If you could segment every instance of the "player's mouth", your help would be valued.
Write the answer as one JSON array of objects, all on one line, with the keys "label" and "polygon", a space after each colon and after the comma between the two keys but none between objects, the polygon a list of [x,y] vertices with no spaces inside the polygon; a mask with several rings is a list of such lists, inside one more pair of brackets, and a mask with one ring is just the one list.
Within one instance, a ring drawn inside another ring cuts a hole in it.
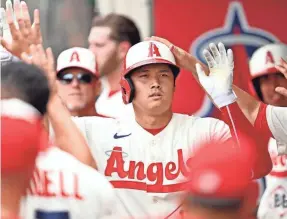
[{"label": "player's mouth", "polygon": [[82,96],[81,95],[81,93],[72,93],[70,94],[69,95],[69,96],[76,97]]},{"label": "player's mouth", "polygon": [[163,96],[162,93],[158,92],[156,92],[148,96],[151,97],[162,97]]},{"label": "player's mouth", "polygon": [[156,92],[154,93],[150,95],[149,94],[149,98],[151,98],[153,100],[159,100],[163,97],[162,93],[158,92]]}]

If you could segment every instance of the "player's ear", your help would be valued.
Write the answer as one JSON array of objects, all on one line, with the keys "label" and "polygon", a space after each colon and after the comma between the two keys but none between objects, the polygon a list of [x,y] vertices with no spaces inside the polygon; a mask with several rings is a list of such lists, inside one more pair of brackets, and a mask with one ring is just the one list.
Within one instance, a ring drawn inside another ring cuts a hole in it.
[{"label": "player's ear", "polygon": [[122,61],[124,59],[128,51],[131,46],[131,45],[128,41],[124,41],[119,43],[118,52],[119,57]]}]

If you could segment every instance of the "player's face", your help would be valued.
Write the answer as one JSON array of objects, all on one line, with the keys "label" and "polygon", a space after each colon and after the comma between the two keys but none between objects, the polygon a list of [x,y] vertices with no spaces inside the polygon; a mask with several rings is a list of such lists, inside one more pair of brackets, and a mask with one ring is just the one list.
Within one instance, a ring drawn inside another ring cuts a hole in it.
[{"label": "player's face", "polygon": [[259,80],[260,82],[260,88],[262,93],[263,99],[264,102],[271,105],[285,107],[287,106],[287,98],[279,94],[275,91],[275,88],[279,86],[279,87],[283,87],[287,88],[287,81],[283,74],[279,73],[275,74],[272,74],[261,76]]},{"label": "player's face", "polygon": [[151,114],[161,114],[171,109],[172,101],[175,88],[174,83],[174,76],[170,68],[167,64],[149,64],[138,69],[130,76],[134,84],[135,88],[135,97],[133,101],[134,109],[139,109],[144,112]]},{"label": "player's face", "polygon": [[79,68],[70,68],[65,70],[58,75],[57,85],[59,94],[62,99],[70,111],[77,111],[87,109],[85,108],[94,106],[96,98],[99,95],[101,87],[100,86],[100,81],[94,75]]},{"label": "player's face", "polygon": [[119,65],[120,65],[122,61],[119,56],[119,44],[115,41],[110,38],[111,29],[108,27],[93,27],[90,32],[89,39],[88,38],[89,44],[89,48],[96,56],[99,71],[101,75],[105,75],[109,74],[117,69]]}]

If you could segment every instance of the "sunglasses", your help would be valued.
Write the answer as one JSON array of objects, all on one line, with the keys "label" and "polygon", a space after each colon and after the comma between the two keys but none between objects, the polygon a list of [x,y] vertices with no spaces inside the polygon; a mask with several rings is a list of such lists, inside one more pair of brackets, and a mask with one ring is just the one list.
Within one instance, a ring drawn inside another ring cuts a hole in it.
[{"label": "sunglasses", "polygon": [[79,82],[83,84],[87,84],[91,83],[94,77],[94,76],[88,73],[79,73],[77,74],[68,73],[64,74],[61,74],[57,75],[58,80],[63,84],[69,84],[76,78]]}]

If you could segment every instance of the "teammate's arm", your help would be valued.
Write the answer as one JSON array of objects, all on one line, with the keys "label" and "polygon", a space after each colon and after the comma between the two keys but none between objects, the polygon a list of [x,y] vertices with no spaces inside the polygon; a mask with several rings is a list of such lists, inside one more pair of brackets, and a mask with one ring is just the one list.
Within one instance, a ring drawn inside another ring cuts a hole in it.
[{"label": "teammate's arm", "polygon": [[92,167],[96,168],[95,162],[92,156],[89,148],[84,137],[76,125],[72,120],[70,114],[63,104],[61,100],[57,94],[56,79],[55,80],[56,75],[54,67],[54,59],[52,51],[49,47],[45,52],[41,44],[37,45],[30,45],[30,58],[26,53],[22,53],[21,57],[26,63],[36,65],[44,70],[49,81],[50,89],[50,99],[48,105],[47,111],[48,117],[54,132],[54,143],[63,150],[71,154],[77,158],[81,162]]}]

